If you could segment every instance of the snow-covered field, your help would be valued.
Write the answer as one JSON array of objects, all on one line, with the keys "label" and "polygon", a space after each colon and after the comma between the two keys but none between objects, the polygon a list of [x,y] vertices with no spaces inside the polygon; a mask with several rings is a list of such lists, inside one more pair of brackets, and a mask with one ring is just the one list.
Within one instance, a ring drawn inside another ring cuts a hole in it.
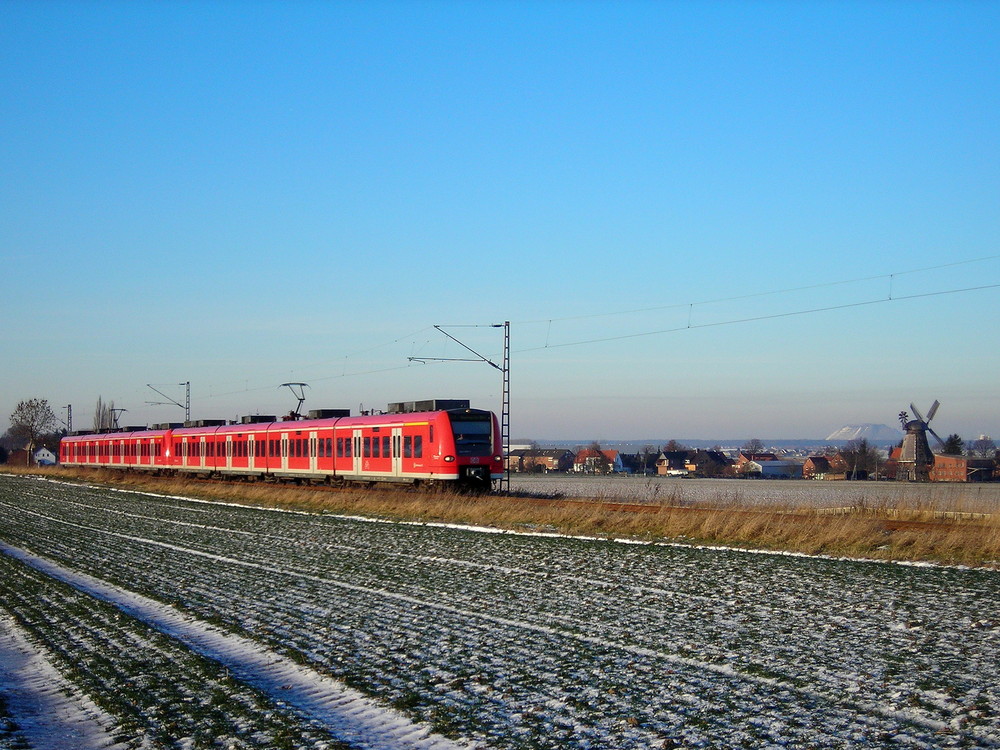
[{"label": "snow-covered field", "polygon": [[[99,705],[93,727],[109,726],[105,747],[345,747],[445,747],[440,735],[495,748],[803,747],[1000,747],[1000,574],[991,571],[899,565],[514,534],[269,511],[0,476],[0,633],[14,630],[52,670],[3,674],[0,699],[15,694],[21,680],[67,679],[76,705]],[[0,748],[33,746],[19,727],[16,701],[0,700]],[[338,714],[314,694],[358,690]],[[285,684],[266,679],[270,662],[302,670]]]},{"label": "snow-covered field", "polygon": [[960,484],[851,481],[699,479],[630,475],[594,476],[596,475],[548,474],[511,474],[511,490],[571,497],[598,497],[616,501],[750,506],[763,504],[787,506],[838,507],[855,506],[878,507],[906,507],[947,511],[968,509],[980,512],[1000,511],[1000,483]]}]

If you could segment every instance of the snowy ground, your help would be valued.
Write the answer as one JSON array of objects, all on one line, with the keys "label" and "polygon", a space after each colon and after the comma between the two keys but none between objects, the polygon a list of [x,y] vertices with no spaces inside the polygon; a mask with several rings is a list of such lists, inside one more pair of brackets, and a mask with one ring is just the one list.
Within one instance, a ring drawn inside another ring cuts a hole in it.
[{"label": "snowy ground", "polygon": [[[367,734],[348,735],[300,702],[283,700],[284,685],[263,682],[199,640],[176,630],[167,616],[181,614],[196,632],[241,639],[237,654],[263,654],[337,681],[396,711],[382,714],[369,703],[363,711],[370,732],[399,725],[401,713],[441,734],[495,748],[799,747],[1000,747],[1000,573],[510,534],[275,512],[0,476],[0,615],[13,619],[41,657],[116,722],[114,740],[128,747],[212,747],[212,738],[198,734],[205,710],[231,747],[373,746]],[[10,702],[0,705],[0,748],[31,746],[5,743],[4,712],[16,722]],[[417,726],[412,729],[415,742],[444,742]],[[0,697],[17,686],[0,683]]]}]

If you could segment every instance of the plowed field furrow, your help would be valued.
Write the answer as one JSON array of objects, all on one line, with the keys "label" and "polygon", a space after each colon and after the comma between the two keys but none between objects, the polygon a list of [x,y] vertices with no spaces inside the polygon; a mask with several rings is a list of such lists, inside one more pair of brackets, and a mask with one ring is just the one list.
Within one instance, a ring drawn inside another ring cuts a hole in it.
[{"label": "plowed field furrow", "polygon": [[43,487],[21,480],[27,489],[16,498],[0,494],[0,535],[15,544],[226,625],[294,655],[444,730],[500,747],[642,747],[676,740],[695,745],[763,746],[778,742],[826,747],[887,746],[1000,747],[999,580],[997,573],[558,538],[476,533],[468,530],[277,512],[67,486]]}]

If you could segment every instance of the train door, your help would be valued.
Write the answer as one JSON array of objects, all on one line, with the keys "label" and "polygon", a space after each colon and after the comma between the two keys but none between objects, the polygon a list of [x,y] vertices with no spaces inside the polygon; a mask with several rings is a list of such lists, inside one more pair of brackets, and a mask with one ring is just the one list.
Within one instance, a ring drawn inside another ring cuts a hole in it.
[{"label": "train door", "polygon": [[282,470],[288,470],[289,446],[289,442],[288,433],[282,433],[280,440],[281,464]]},{"label": "train door", "polygon": [[308,438],[309,467],[310,473],[316,473],[318,469],[318,441],[317,432],[311,431]]},{"label": "train door", "polygon": [[397,477],[402,475],[402,427],[392,427],[391,452],[391,469],[392,475]]},{"label": "train door", "polygon": [[255,435],[251,433],[247,437],[247,452],[248,470],[255,470],[256,444]]},{"label": "train door", "polygon": [[362,429],[353,429],[353,473],[357,475],[361,474],[363,466],[362,439]]},{"label": "train door", "polygon": [[226,435],[225,440],[225,469],[232,469],[233,445],[232,435]]}]

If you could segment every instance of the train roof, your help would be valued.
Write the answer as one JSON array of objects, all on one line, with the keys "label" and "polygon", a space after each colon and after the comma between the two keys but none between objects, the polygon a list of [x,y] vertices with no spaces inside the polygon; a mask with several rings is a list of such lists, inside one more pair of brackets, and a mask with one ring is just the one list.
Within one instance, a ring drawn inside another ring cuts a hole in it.
[{"label": "train roof", "polygon": [[416,411],[311,419],[225,424],[217,424],[215,420],[203,420],[203,426],[188,426],[171,429],[155,429],[67,435],[63,440],[69,442],[99,439],[140,439],[162,437],[169,433],[177,436],[215,434],[240,434],[270,432],[301,432],[338,426],[369,425],[384,426],[436,420],[442,413],[479,414],[491,414],[485,410],[469,408],[456,408],[446,410]]}]

